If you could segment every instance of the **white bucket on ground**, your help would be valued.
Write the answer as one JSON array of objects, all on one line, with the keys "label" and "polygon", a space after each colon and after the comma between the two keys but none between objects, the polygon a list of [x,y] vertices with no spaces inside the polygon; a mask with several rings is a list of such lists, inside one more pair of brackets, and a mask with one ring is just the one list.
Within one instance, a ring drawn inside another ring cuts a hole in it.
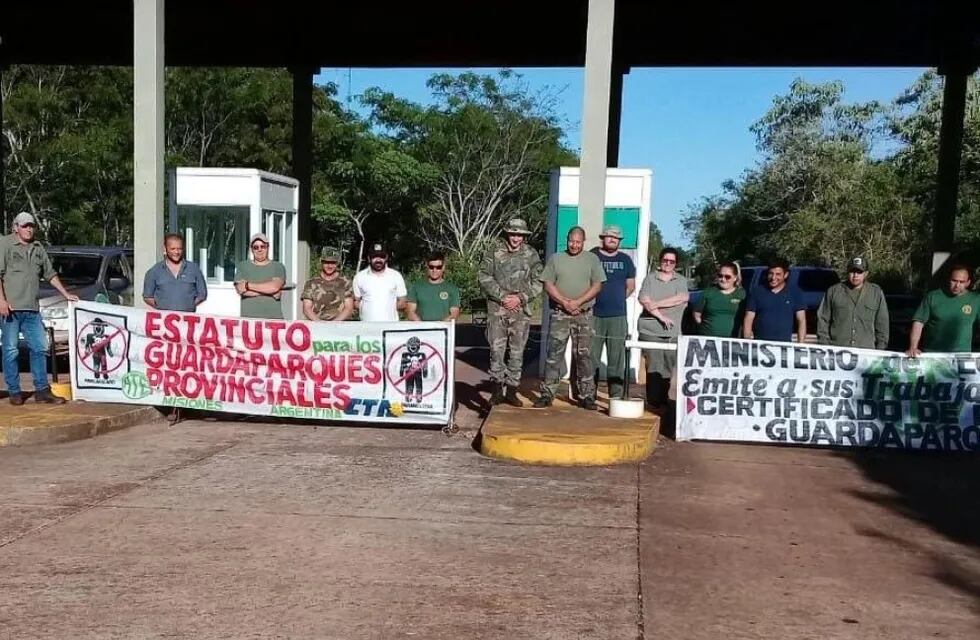
[{"label": "white bucket on ground", "polygon": [[640,399],[628,399],[615,398],[610,399],[609,416],[615,418],[641,418],[644,413],[644,400]]}]

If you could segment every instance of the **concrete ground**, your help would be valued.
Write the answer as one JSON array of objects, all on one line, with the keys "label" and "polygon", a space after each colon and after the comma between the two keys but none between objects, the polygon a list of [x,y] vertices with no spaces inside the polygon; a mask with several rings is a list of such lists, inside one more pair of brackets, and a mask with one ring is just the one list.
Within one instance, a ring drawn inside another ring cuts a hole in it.
[{"label": "concrete ground", "polygon": [[[652,638],[867,639],[976,638],[980,629],[980,464],[975,456],[908,455],[896,452],[851,452],[663,441],[644,464],[593,468],[526,467],[482,458],[466,437],[427,430],[292,426],[254,422],[187,421],[172,427],[157,423],[63,444],[0,450],[0,638],[330,638],[347,639],[410,638]],[[477,351],[463,354],[460,421],[472,426],[485,402]]]}]

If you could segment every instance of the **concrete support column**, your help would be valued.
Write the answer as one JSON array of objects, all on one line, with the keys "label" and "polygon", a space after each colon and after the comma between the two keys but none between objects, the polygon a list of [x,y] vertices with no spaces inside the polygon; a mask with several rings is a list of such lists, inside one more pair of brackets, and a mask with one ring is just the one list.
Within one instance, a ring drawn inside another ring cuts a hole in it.
[{"label": "concrete support column", "polygon": [[[308,68],[291,69],[293,81],[292,175],[299,181],[299,201],[297,218],[298,232],[297,261],[299,272],[297,286],[301,287],[309,275],[310,253],[310,243],[312,239],[311,201],[312,185],[312,153],[313,81],[315,70]],[[302,314],[297,306],[296,318],[302,318]],[[301,304],[297,297],[297,305]]]},{"label": "concrete support column", "polygon": [[164,96],[165,74],[164,37],[165,30],[164,17],[165,0],[133,0],[133,25],[134,47],[133,69],[134,95],[133,109],[134,115],[134,303],[143,307],[142,296],[143,282],[146,271],[160,258],[163,235],[164,181],[165,165],[165,107]]},{"label": "concrete support column", "polygon": [[940,69],[945,78],[939,146],[939,156],[936,189],[936,208],[933,223],[933,248],[932,273],[936,274],[953,252],[955,239],[955,224],[957,209],[967,84],[972,71],[966,68]]},{"label": "concrete support column", "polygon": [[620,141],[624,77],[627,73],[626,69],[614,68],[611,79],[609,117],[607,139],[607,166],[611,168],[619,166]]},{"label": "concrete support column", "polygon": [[608,145],[610,117],[610,96],[612,87],[615,8],[615,0],[589,0],[588,11],[582,128],[582,141],[579,190],[579,225],[586,230],[588,247],[597,242],[603,220],[607,160],[611,151]]}]

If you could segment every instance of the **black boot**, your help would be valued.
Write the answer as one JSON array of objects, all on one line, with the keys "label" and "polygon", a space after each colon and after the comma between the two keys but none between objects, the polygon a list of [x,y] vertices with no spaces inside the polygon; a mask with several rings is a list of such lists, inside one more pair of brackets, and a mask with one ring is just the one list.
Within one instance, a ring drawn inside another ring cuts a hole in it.
[{"label": "black boot", "polygon": [[579,407],[588,410],[593,411],[598,409],[595,399],[590,397],[588,397],[579,401]]},{"label": "black boot", "polygon": [[505,401],[505,397],[502,386],[494,382],[494,390],[490,399],[490,405],[495,406],[501,404]]},{"label": "black boot", "polygon": [[63,404],[67,401],[65,399],[55,395],[51,391],[49,387],[36,392],[34,396],[35,403],[39,403],[56,404],[58,405]]},{"label": "black boot", "polygon": [[550,407],[554,400],[550,397],[542,395],[536,400],[532,406],[537,409],[546,408]]},{"label": "black boot", "polygon": [[521,408],[524,406],[522,400],[518,397],[517,392],[517,387],[507,386],[504,399],[507,404],[514,407]]}]

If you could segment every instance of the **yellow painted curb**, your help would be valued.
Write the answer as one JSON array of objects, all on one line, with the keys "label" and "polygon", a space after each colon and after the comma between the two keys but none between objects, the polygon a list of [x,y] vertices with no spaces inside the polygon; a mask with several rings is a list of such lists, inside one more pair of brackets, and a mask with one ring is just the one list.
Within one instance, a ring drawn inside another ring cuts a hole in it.
[{"label": "yellow painted curb", "polygon": [[590,465],[597,466],[640,461],[649,456],[655,448],[659,431],[659,418],[651,414],[635,420],[619,419],[597,414],[587,415],[577,409],[564,410],[557,406],[547,411],[494,407],[481,432],[481,452],[486,456],[532,464],[555,465]]},{"label": "yellow painted curb", "polygon": [[72,391],[70,383],[52,383],[50,386],[52,393],[67,400],[72,400]]}]

